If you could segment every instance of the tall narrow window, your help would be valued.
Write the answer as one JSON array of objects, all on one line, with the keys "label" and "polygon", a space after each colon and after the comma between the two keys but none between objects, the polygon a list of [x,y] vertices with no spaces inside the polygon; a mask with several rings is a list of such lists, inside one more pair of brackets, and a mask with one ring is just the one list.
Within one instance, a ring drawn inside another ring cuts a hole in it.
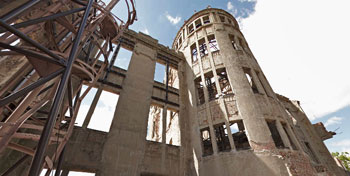
[{"label": "tall narrow window", "polygon": [[158,142],[162,142],[162,134],[163,126],[162,128],[163,111],[163,107],[156,105],[151,105],[150,108],[148,119],[147,135],[146,138],[148,140]]},{"label": "tall narrow window", "polygon": [[226,69],[224,68],[220,69],[218,69],[217,72],[218,80],[220,85],[221,91],[222,94],[225,95],[233,94],[233,92],[229,81],[227,75]]},{"label": "tall narrow window", "polygon": [[202,26],[201,19],[199,19],[195,21],[195,23],[196,29],[197,29]]},{"label": "tall narrow window", "polygon": [[230,35],[229,33],[229,37],[231,42],[234,49],[237,50],[238,49],[237,45],[235,41],[235,36],[234,35]]},{"label": "tall narrow window", "polygon": [[272,136],[274,142],[276,147],[279,148],[285,148],[284,144],[281,137],[276,125],[276,121],[275,120],[273,121],[266,120],[268,126]]},{"label": "tall narrow window", "polygon": [[[132,56],[132,52],[128,50],[121,47],[117,56],[116,60],[114,64],[114,66],[116,66],[125,70],[127,70]],[[111,55],[113,55],[112,53]]]},{"label": "tall narrow window", "polygon": [[198,105],[200,105],[204,103],[205,101],[204,95],[204,91],[202,81],[200,77],[198,77],[195,81],[195,85],[196,87],[198,100],[197,101]]},{"label": "tall narrow window", "polygon": [[214,126],[215,136],[216,134],[216,140],[219,152],[225,151],[229,151],[231,149],[227,132],[227,130],[226,126],[223,122],[222,124],[218,124]]},{"label": "tall narrow window", "polygon": [[297,150],[297,148],[294,143],[294,142],[291,137],[288,129],[287,124],[283,123],[282,122],[282,126],[289,140],[291,145],[294,150]]},{"label": "tall narrow window", "polygon": [[214,52],[219,50],[219,48],[216,40],[214,35],[209,35],[208,38],[209,47],[211,52]]},{"label": "tall narrow window", "polygon": [[[176,68],[169,66],[169,70],[168,75],[169,75],[168,80],[169,78],[168,82],[168,86],[178,89],[179,89],[179,85],[178,70]],[[166,74],[165,77],[165,82],[163,83],[166,83]]]},{"label": "tall narrow window", "polygon": [[237,120],[239,121],[230,122],[230,128],[234,142],[235,146],[237,150],[246,150],[251,148],[247,138],[245,128],[242,120]]},{"label": "tall narrow window", "polygon": [[192,61],[193,63],[197,61],[198,57],[198,53],[196,45],[196,44],[195,42],[192,46],[191,44],[190,50],[191,48],[191,53]]},{"label": "tall narrow window", "polygon": [[316,155],[312,149],[309,143],[308,142],[304,142],[305,145],[308,151],[307,153],[308,153],[311,158],[314,162],[319,163],[319,161],[317,157],[316,156]]},{"label": "tall narrow window", "polygon": [[166,123],[167,121],[166,130],[166,143],[172,145],[180,146],[180,135],[179,118],[179,114],[177,111],[171,110],[167,110],[167,116]]},{"label": "tall narrow window", "polygon": [[211,140],[209,127],[205,128],[204,128],[200,130],[201,134],[202,144],[202,148],[203,156],[211,155],[213,154],[213,150]]},{"label": "tall narrow window", "polygon": [[208,55],[208,52],[207,47],[205,41],[205,40],[203,37],[202,39],[198,41],[200,53],[200,56],[203,57],[206,55]]},{"label": "tall narrow window", "polygon": [[194,31],[194,27],[192,23],[188,26],[188,34],[192,33]]},{"label": "tall narrow window", "polygon": [[157,62],[156,63],[156,64],[154,76],[154,81],[161,82],[159,83],[164,83],[166,79],[166,67],[163,63]]},{"label": "tall narrow window", "polygon": [[210,21],[209,16],[204,16],[203,19],[203,23],[206,24],[210,23]]},{"label": "tall narrow window", "polygon": [[216,88],[215,79],[213,76],[212,72],[208,72],[210,73],[205,74],[205,83],[208,91],[209,97],[209,101],[213,100],[217,98],[218,98],[218,93]]},{"label": "tall narrow window", "polygon": [[267,85],[266,85],[264,80],[261,79],[263,79],[260,73],[261,72],[256,71],[256,74],[265,92],[267,96],[272,97],[271,93],[268,91],[268,89]]},{"label": "tall narrow window", "polygon": [[251,69],[249,68],[243,68],[243,70],[248,81],[252,89],[253,93],[259,93],[259,91],[257,87],[256,82],[253,77],[251,71]]}]

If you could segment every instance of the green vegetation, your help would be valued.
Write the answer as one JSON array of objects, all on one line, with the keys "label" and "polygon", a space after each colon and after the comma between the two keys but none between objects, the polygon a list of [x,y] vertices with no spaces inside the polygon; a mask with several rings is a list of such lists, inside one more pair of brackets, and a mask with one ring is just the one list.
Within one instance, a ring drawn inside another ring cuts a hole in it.
[{"label": "green vegetation", "polygon": [[350,171],[350,156],[348,152],[340,152],[342,153],[336,152],[332,152],[332,155],[340,160],[345,167],[347,171]]}]

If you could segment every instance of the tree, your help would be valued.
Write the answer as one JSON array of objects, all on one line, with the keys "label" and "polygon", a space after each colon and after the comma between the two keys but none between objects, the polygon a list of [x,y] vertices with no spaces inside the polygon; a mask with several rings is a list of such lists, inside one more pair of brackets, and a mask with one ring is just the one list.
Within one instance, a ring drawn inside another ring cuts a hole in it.
[{"label": "tree", "polygon": [[332,156],[333,156],[340,160],[345,167],[347,171],[350,171],[350,156],[348,152],[340,152],[342,153],[336,152],[332,152]]}]

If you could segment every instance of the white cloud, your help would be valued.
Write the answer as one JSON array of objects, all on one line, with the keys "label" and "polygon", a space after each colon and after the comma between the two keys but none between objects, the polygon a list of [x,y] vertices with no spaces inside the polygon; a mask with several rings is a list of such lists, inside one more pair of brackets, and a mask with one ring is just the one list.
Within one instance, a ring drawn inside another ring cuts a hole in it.
[{"label": "white cloud", "polygon": [[229,10],[233,10],[234,7],[232,3],[229,1],[227,4],[227,9]]},{"label": "white cloud", "polygon": [[332,117],[327,120],[324,125],[327,127],[328,126],[337,124],[341,124],[341,122],[343,119],[344,118],[338,117],[334,116],[336,117]]},{"label": "white cloud", "polygon": [[337,147],[339,151],[337,152],[350,152],[350,139],[346,139],[339,141],[330,143],[330,146],[335,147]]},{"label": "white cloud", "polygon": [[275,92],[286,96],[292,99],[300,100],[303,108],[311,120],[339,109],[350,104],[350,81],[347,81],[350,74],[350,54],[348,51],[348,44],[350,40],[350,23],[347,23],[350,12],[348,8],[350,5],[350,1],[346,0],[325,1],[313,0],[306,1],[302,0],[271,0],[267,1],[257,1],[254,14],[247,18],[242,20],[244,26],[243,32],[254,54]]},{"label": "white cloud", "polygon": [[147,28],[144,29],[140,31],[143,33],[149,35],[150,34]]},{"label": "white cloud", "polygon": [[170,23],[173,23],[171,24],[175,25],[180,22],[181,18],[181,17],[178,16],[174,17],[169,14],[168,13],[167,11],[165,14]]}]

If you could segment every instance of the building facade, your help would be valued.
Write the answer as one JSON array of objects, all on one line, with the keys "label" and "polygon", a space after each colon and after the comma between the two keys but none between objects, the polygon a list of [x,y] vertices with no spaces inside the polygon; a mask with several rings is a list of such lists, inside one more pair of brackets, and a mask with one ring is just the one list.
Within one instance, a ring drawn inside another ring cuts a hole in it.
[{"label": "building facade", "polygon": [[[51,113],[48,104],[54,103],[60,81],[53,79],[11,101],[7,98],[36,81],[46,78],[53,67],[48,63],[38,63],[33,57],[45,58],[38,51],[28,47],[29,40],[25,40],[19,35],[11,35],[9,29],[2,32],[0,63],[0,114],[0,175],[27,175],[32,172],[38,153],[42,153],[44,160],[39,163],[40,170],[45,169],[47,175],[56,170],[62,170],[62,176],[74,171],[94,173],[98,175],[184,176],[281,175],[346,175],[345,171],[338,166],[323,142],[335,134],[326,130],[322,123],[311,124],[298,102],[277,94],[272,89],[239,28],[239,24],[232,15],[221,9],[208,8],[194,14],[186,21],[177,34],[173,43],[173,49],[169,49],[150,36],[125,29],[121,32],[110,15],[101,13],[90,14],[86,29],[95,29],[95,31],[82,33],[85,43],[81,44],[72,67],[70,89],[64,94],[63,102],[54,122],[47,147],[44,151],[38,150]],[[55,19],[42,25],[22,27],[18,30],[32,39],[39,42],[50,51],[64,58],[74,49],[70,40],[78,31],[66,20],[83,19],[83,14],[70,16],[65,19]],[[9,22],[16,24],[27,20],[38,18],[37,14],[57,13],[80,7],[87,4],[57,1],[49,3],[38,3],[32,6],[36,13],[18,13]],[[118,96],[117,103],[113,105],[113,116],[109,122],[106,117],[94,115],[105,92]],[[120,68],[114,64],[121,49],[131,52],[130,61],[127,68]],[[21,5],[26,5],[27,1],[15,1],[18,3],[4,3],[0,8],[0,17],[6,17],[11,11],[3,9],[16,9]],[[106,124],[109,128],[105,130],[98,130],[89,128],[96,121]],[[157,69],[159,65],[163,68],[164,80],[156,81]],[[75,125],[78,113],[84,114],[81,125]],[[89,96],[91,100],[85,109],[79,106]],[[110,10],[117,1],[113,1],[105,9]],[[94,12],[102,9],[96,2]],[[14,54],[8,50],[21,53]]]}]

